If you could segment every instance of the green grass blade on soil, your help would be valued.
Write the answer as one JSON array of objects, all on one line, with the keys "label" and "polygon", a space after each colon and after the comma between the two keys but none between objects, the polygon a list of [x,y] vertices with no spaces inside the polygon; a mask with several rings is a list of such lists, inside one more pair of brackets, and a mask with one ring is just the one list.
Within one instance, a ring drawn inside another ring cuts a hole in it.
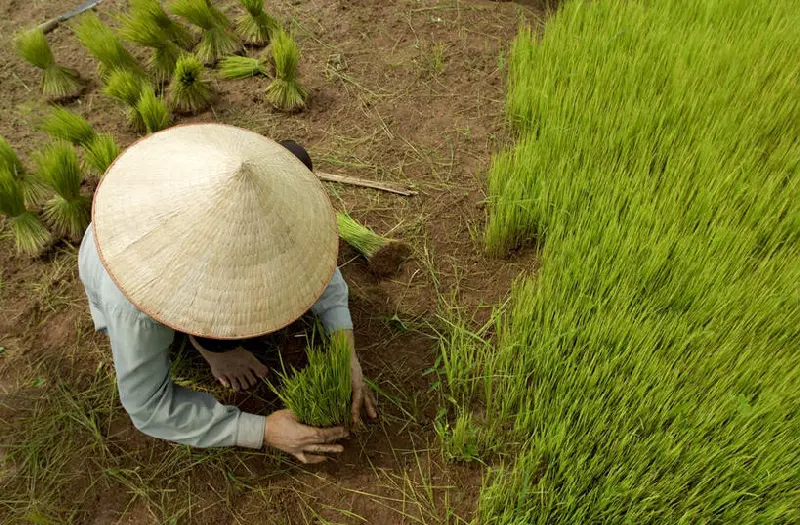
[{"label": "green grass blade on soil", "polygon": [[297,81],[297,66],[299,59],[299,52],[293,38],[286,31],[280,30],[274,37],[271,44],[275,70],[275,80],[267,87],[266,98],[276,109],[289,112],[298,111],[305,107],[305,101],[309,92]]},{"label": "green grass blade on soil", "polygon": [[237,19],[236,27],[239,34],[246,43],[260,46],[269,43],[272,34],[280,30],[281,26],[280,22],[265,11],[263,0],[240,0],[240,2],[247,11]]},{"label": "green grass blade on soil", "polygon": [[101,21],[97,14],[90,12],[81,15],[80,20],[75,27],[76,34],[80,42],[97,61],[100,74],[105,77],[118,70],[126,70],[141,75],[142,71],[137,61],[125,47],[122,42],[110,27]]},{"label": "green grass blade on soil", "polygon": [[79,115],[61,106],[55,106],[39,127],[53,138],[66,140],[75,145],[84,146],[90,142],[95,138],[96,133],[92,126],[84,119]]},{"label": "green grass blade on soil", "polygon": [[57,65],[45,36],[41,29],[36,28],[24,32],[17,36],[15,42],[17,53],[24,59],[36,67],[42,70],[42,80],[41,87],[44,95],[60,98],[77,93],[79,86],[79,74],[74,69],[63,67]]},{"label": "green grass blade on soil", "polygon": [[88,168],[96,174],[102,176],[121,152],[119,147],[111,134],[105,133],[99,133],[92,142],[87,145],[85,149],[85,160]]},{"label": "green grass blade on soil", "polygon": [[90,200],[86,195],[81,194],[81,185],[83,180],[76,152],[70,144],[64,141],[55,141],[34,154],[38,169],[38,173],[47,184],[55,191],[56,195],[44,203],[44,217],[58,233],[74,239],[80,238],[89,222]]},{"label": "green grass blade on soil", "polygon": [[337,220],[339,236],[368,260],[372,272],[379,276],[386,276],[396,273],[402,264],[411,254],[411,248],[405,243],[384,237],[379,235],[372,230],[360,224],[346,213],[337,213]]},{"label": "green grass blade on soil", "polygon": [[290,374],[285,371],[281,374],[281,384],[280,388],[270,384],[285,406],[293,412],[303,424],[320,427],[328,427],[347,423],[350,418],[351,385],[350,380],[350,361],[351,351],[347,337],[340,332],[332,335],[326,348],[315,348],[313,344],[308,347],[308,365],[303,369]]},{"label": "green grass blade on soil", "polygon": [[172,106],[176,111],[187,113],[197,113],[208,108],[213,97],[213,90],[210,82],[206,77],[206,70],[202,62],[193,55],[184,55],[178,60],[172,81],[169,87],[169,99]]},{"label": "green grass blade on soil", "polygon": [[800,142],[800,107],[795,103],[800,53],[800,13],[791,1],[718,2],[710,0],[646,2],[566,1],[542,34],[522,30],[511,51],[507,112],[520,138],[513,149],[497,156],[489,173],[489,216],[486,238],[489,250],[499,255],[525,244],[537,244],[541,267],[535,278],[523,277],[513,286],[509,307],[499,322],[495,350],[478,358],[475,382],[486,385],[480,407],[501,422],[494,435],[519,450],[513,461],[487,479],[479,504],[479,521],[488,524],[549,523],[795,523],[800,517],[796,488],[800,480],[800,354],[792,351],[800,337],[797,285],[800,280]]},{"label": "green grass blade on soil", "polygon": [[0,167],[0,213],[7,216],[14,238],[17,251],[31,255],[39,253],[51,241],[51,236],[37,216],[26,209],[23,189],[19,181],[9,172],[4,168]]},{"label": "green grass blade on soil", "polygon": [[233,55],[224,58],[219,62],[218,67],[220,77],[227,80],[243,79],[259,75],[267,76],[268,72],[263,60],[247,57]]}]

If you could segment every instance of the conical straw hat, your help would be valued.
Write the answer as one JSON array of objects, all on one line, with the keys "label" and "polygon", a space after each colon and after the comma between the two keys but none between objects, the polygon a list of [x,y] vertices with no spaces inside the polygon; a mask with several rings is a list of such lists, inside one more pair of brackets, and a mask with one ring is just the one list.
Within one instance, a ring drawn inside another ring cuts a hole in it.
[{"label": "conical straw hat", "polygon": [[338,238],[335,214],[320,182],[292,153],[273,141],[253,132],[219,124],[177,126],[144,138],[127,149],[109,169],[95,193],[92,222],[98,251],[109,274],[132,304],[156,320],[179,331],[210,338],[229,339],[252,337],[274,331],[295,321],[318,300],[330,280],[336,265]]}]

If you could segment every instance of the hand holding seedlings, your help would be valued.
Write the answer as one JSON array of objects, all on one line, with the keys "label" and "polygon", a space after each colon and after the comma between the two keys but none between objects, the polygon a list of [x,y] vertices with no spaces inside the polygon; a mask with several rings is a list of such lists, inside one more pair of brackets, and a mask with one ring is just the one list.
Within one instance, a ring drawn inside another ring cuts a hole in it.
[{"label": "hand holding seedlings", "polygon": [[303,463],[308,464],[320,463],[327,459],[326,454],[342,453],[344,449],[342,445],[334,444],[337,440],[346,438],[349,434],[343,426],[323,429],[305,425],[299,422],[297,416],[287,409],[272,413],[266,419],[264,434],[264,444],[279,449],[292,455]]}]

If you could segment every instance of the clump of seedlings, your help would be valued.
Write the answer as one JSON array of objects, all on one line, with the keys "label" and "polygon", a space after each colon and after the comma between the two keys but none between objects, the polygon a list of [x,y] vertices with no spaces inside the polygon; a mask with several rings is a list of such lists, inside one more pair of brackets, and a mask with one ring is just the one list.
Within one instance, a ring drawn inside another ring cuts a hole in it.
[{"label": "clump of seedlings", "polygon": [[171,115],[170,111],[162,97],[158,96],[152,86],[146,85],[142,90],[141,94],[136,106],[136,109],[140,116],[148,133],[160,131],[166,128],[170,125]]},{"label": "clump of seedlings", "polygon": [[273,39],[271,44],[275,68],[275,78],[268,87],[266,93],[267,100],[277,109],[289,112],[298,111],[305,107],[305,100],[307,96],[307,90],[297,81],[297,66],[299,59],[299,52],[293,38],[286,32],[281,29]]},{"label": "clump of seedlings", "polygon": [[16,153],[7,141],[0,135],[0,172],[5,172],[11,175],[16,181],[22,191],[25,205],[29,207],[37,206],[46,196],[48,189],[42,180],[34,174],[27,171]]},{"label": "clump of seedlings", "polygon": [[75,28],[76,34],[81,43],[98,62],[98,69],[101,77],[106,78],[114,72],[120,70],[126,70],[136,74],[143,74],[140,65],[125,47],[121,41],[108,25],[102,22],[95,13],[87,13],[82,16],[81,22]]},{"label": "clump of seedlings", "polygon": [[186,42],[186,38],[191,36],[186,29],[170,19],[157,0],[138,0],[133,3],[127,15],[122,18],[121,35],[127,40],[146,47],[152,48],[152,53],[146,64],[156,83],[163,84],[169,81],[177,61],[182,52],[177,42],[173,40],[176,36]]},{"label": "clump of seedlings", "polygon": [[220,77],[227,80],[243,79],[260,75],[264,76],[268,75],[268,70],[265,61],[261,59],[232,55],[221,60],[218,67]]},{"label": "clump of seedlings", "polygon": [[350,379],[350,367],[351,351],[348,339],[343,333],[339,332],[332,335],[327,348],[315,348],[312,343],[308,349],[308,365],[301,370],[294,370],[291,375],[285,370],[279,374],[283,387],[279,389],[269,384],[286,407],[294,413],[303,424],[319,427],[327,427],[348,423],[350,416],[351,384]]},{"label": "clump of seedlings", "polygon": [[41,89],[44,95],[55,98],[62,98],[77,93],[79,86],[79,76],[77,70],[57,65],[50,47],[42,30],[35,28],[22,33],[16,38],[15,45],[17,53],[25,60],[42,71]]},{"label": "clump of seedlings", "polygon": [[38,172],[47,185],[55,191],[55,196],[45,202],[43,206],[44,218],[58,234],[66,236],[73,240],[81,238],[89,222],[90,212],[90,200],[88,196],[81,193],[82,176],[76,152],[72,146],[66,141],[55,141],[36,153],[34,157],[38,167]]},{"label": "clump of seedlings", "polygon": [[225,14],[210,4],[208,0],[174,0],[168,5],[171,12],[185,19],[202,30],[201,38],[194,52],[199,59],[205,63],[213,65],[219,58],[233,53],[239,49],[239,44],[235,37],[227,30],[232,24]]},{"label": "clump of seedlings", "polygon": [[19,180],[4,167],[0,167],[0,213],[6,216],[13,234],[17,251],[31,255],[39,253],[51,240],[51,236],[37,216],[26,208],[24,192]]},{"label": "clump of seedlings", "polygon": [[236,27],[239,34],[246,43],[259,46],[266,45],[270,40],[273,33],[281,29],[281,25],[279,21],[267,13],[264,9],[264,0],[239,0],[247,12],[237,19]]},{"label": "clump of seedlings", "polygon": [[210,105],[214,93],[210,82],[206,77],[204,64],[194,55],[184,55],[178,60],[169,91],[170,102],[175,110],[185,113],[196,113],[205,109]]},{"label": "clump of seedlings", "polygon": [[90,170],[99,175],[103,175],[108,168],[119,155],[122,152],[111,134],[105,133],[98,133],[95,137],[84,149],[86,165]]},{"label": "clump of seedlings", "polygon": [[40,125],[41,130],[56,139],[63,139],[77,146],[84,146],[94,140],[97,134],[91,125],[79,115],[61,106],[55,106],[50,113]]},{"label": "clump of seedlings", "polygon": [[130,126],[136,131],[141,132],[146,130],[145,122],[137,109],[137,106],[147,82],[139,75],[134,72],[123,69],[115,71],[109,75],[104,88],[104,93],[108,96],[117,100],[127,106],[126,113],[126,118]]},{"label": "clump of seedlings", "polygon": [[337,217],[339,236],[367,259],[371,271],[376,275],[382,277],[390,276],[398,271],[404,261],[410,257],[411,249],[406,243],[381,236],[370,229],[360,224],[347,214],[338,212]]}]

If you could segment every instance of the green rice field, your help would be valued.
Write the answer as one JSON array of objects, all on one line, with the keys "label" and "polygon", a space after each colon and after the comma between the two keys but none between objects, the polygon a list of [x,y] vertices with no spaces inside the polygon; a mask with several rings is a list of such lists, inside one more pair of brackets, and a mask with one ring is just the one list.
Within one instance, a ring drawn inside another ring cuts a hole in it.
[{"label": "green rice field", "polygon": [[519,249],[538,249],[542,267],[536,275],[518,279],[506,308],[495,315],[496,346],[456,325],[442,352],[453,399],[463,408],[451,439],[465,449],[501,456],[503,465],[488,471],[479,502],[479,519],[483,524],[586,523],[799,523],[800,519],[800,205],[798,198],[800,145],[800,8],[791,0],[572,1],[567,2],[546,24],[543,35],[524,30],[516,39],[510,59],[507,112],[517,134],[516,146],[495,158],[489,174],[490,201],[486,240],[489,251],[500,256]]}]

